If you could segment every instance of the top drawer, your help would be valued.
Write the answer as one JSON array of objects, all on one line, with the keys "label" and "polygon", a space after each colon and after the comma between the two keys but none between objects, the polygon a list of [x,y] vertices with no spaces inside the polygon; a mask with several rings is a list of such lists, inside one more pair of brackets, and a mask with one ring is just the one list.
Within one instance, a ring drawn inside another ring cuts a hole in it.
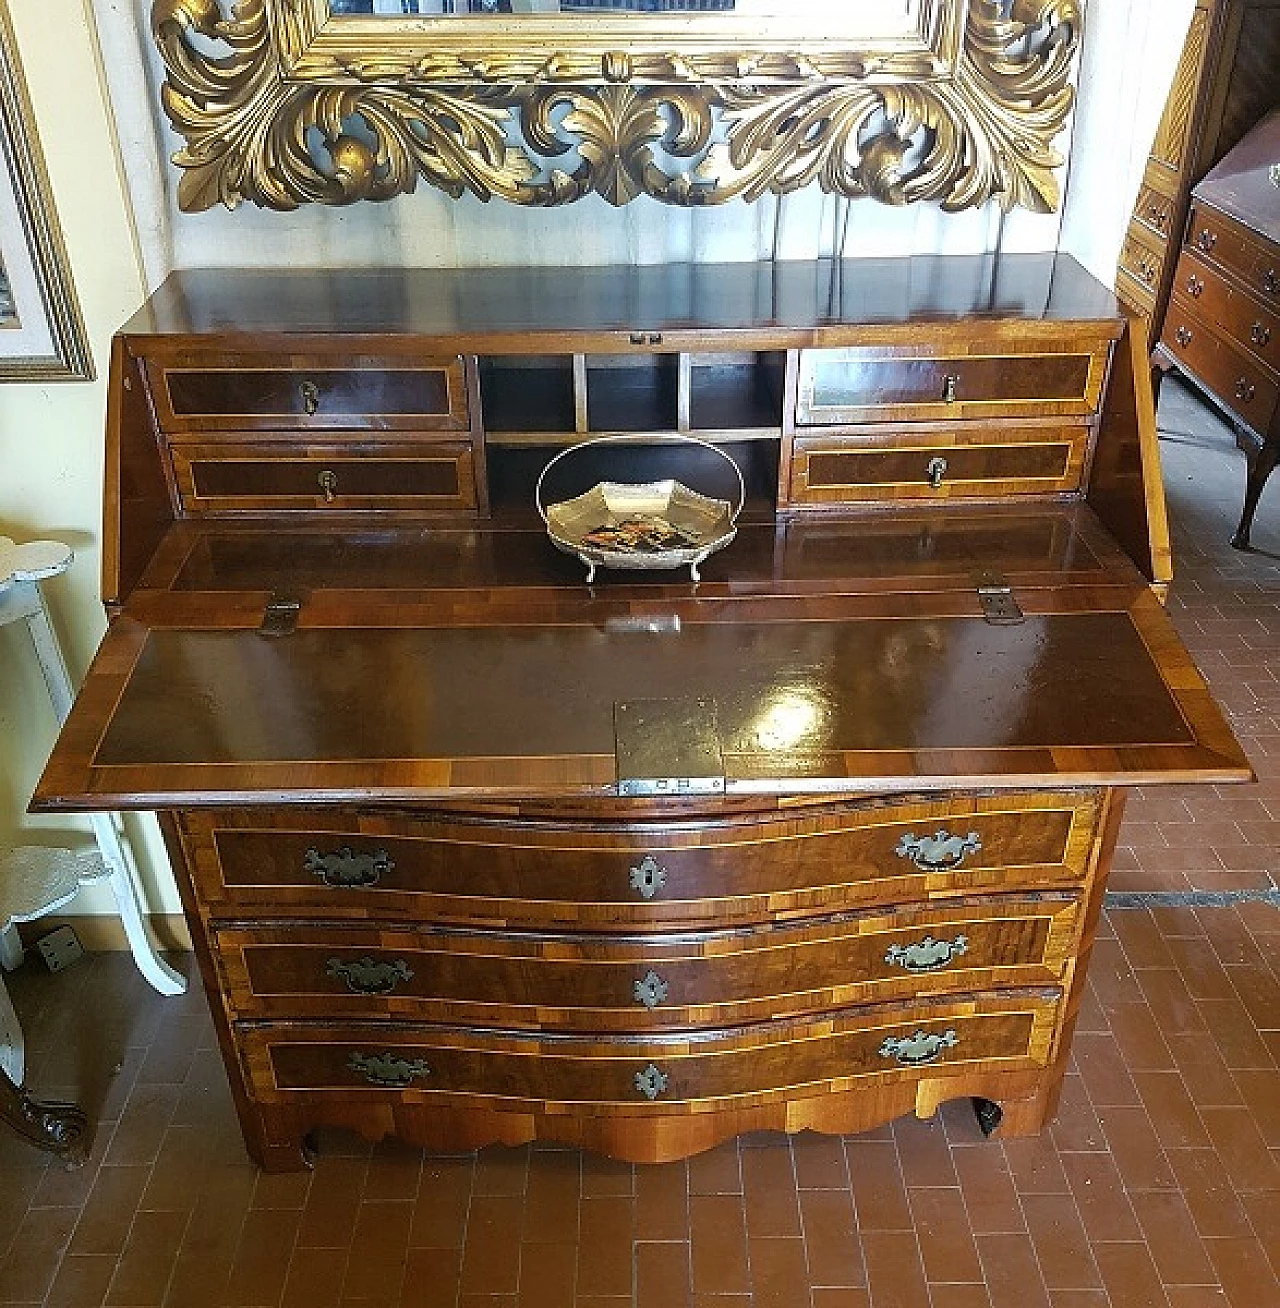
[{"label": "top drawer", "polygon": [[1249,289],[1262,297],[1264,303],[1280,307],[1280,253],[1263,242],[1257,241],[1239,230],[1227,219],[1205,206],[1196,206],[1192,212],[1187,231],[1187,247],[1239,278]]},{"label": "top drawer", "polygon": [[993,341],[989,349],[980,343],[942,349],[872,346],[806,350],[801,352],[796,422],[800,426],[829,425],[900,420],[1090,415],[1097,409],[1111,344],[1107,341]]},{"label": "top drawer", "polygon": [[287,354],[282,352],[222,353],[201,350],[147,358],[148,377],[160,426],[168,433],[278,429],[323,430],[327,428],[414,431],[469,428],[469,415],[462,357],[435,357],[323,353]]}]

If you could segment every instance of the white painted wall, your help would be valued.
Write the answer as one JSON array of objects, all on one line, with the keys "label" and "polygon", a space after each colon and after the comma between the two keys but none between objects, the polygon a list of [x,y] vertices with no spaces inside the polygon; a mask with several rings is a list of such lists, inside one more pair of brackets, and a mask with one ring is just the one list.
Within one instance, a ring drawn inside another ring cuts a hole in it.
[{"label": "white painted wall", "polygon": [[[682,212],[645,201],[617,211],[595,197],[561,211],[525,211],[498,203],[452,202],[427,188],[386,205],[280,214],[252,210],[185,215],[176,211],[174,175],[166,160],[180,142],[157,117],[155,87],[158,71],[147,28],[148,0],[9,0],[95,360],[103,372],[111,333],[174,265],[431,265],[767,258],[774,246],[775,202]],[[1075,156],[1064,219],[1015,213],[1005,222],[995,209],[949,217],[925,205],[901,212],[863,201],[852,208],[847,254],[1054,248],[1059,240],[1109,280],[1137,181],[1193,0],[1091,0]],[[70,576],[53,583],[49,593],[74,673],[84,670],[103,627],[97,579],[105,387],[101,375],[95,383],[0,387],[0,531],[19,538],[56,534],[77,547],[77,562]],[[24,806],[54,738],[52,718],[22,634],[0,632],[0,843],[53,835],[77,823],[28,818]],[[777,216],[782,257],[807,257],[831,251],[837,204],[813,191],[787,199]],[[152,908],[175,912],[178,903],[151,823],[136,822]],[[111,911],[109,898],[82,899],[80,911]]]}]

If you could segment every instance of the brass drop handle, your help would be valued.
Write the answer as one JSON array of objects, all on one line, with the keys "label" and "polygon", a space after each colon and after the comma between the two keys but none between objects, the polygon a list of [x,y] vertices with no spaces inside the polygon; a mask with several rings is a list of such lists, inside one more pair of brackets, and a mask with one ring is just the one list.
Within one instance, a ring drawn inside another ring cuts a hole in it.
[{"label": "brass drop handle", "polygon": [[1275,269],[1270,269],[1264,275],[1262,281],[1262,286],[1265,292],[1269,294],[1280,294],[1280,276]]},{"label": "brass drop handle", "polygon": [[1194,298],[1200,298],[1204,292],[1205,285],[1202,279],[1195,275],[1190,275],[1187,285],[1188,293]]},{"label": "brass drop handle", "polygon": [[332,470],[326,469],[319,473],[317,481],[326,503],[334,502],[338,480],[337,476]]},{"label": "brass drop handle", "polygon": [[1238,400],[1244,403],[1250,403],[1255,398],[1256,392],[1256,386],[1245,378],[1241,378],[1237,383],[1235,390],[1235,395]]},{"label": "brass drop handle", "polygon": [[1201,251],[1208,253],[1212,251],[1216,245],[1217,237],[1215,233],[1206,228],[1200,231],[1197,238],[1197,244]]},{"label": "brass drop handle", "polygon": [[1263,347],[1267,346],[1271,340],[1271,331],[1266,325],[1259,321],[1253,324],[1251,331],[1251,339],[1254,344]]},{"label": "brass drop handle", "polygon": [[389,995],[399,983],[410,981],[415,975],[405,960],[381,961],[366,955],[358,959],[345,961],[336,957],[328,958],[326,966],[326,975],[343,980],[352,993],[363,995]]},{"label": "brass drop handle", "polygon": [[1157,206],[1153,205],[1148,210],[1149,216],[1154,226],[1161,230],[1165,229],[1168,219],[1168,215],[1167,211]]},{"label": "brass drop handle", "polygon": [[316,384],[310,381],[303,381],[298,388],[305,414],[310,417],[315,414],[319,408],[320,398],[319,390]]},{"label": "brass drop handle", "polygon": [[1179,345],[1184,348],[1190,345],[1193,339],[1193,335],[1192,331],[1184,326],[1179,326],[1175,333],[1175,337]]},{"label": "brass drop handle", "polygon": [[375,850],[371,852],[356,852],[346,846],[325,854],[313,847],[304,852],[303,871],[319,878],[326,886],[339,889],[358,889],[376,886],[384,875],[389,875],[396,865],[385,850]]},{"label": "brass drop handle", "polygon": [[919,869],[926,872],[949,871],[958,868],[969,854],[980,852],[982,848],[979,832],[971,831],[961,837],[941,828],[932,836],[919,837],[911,833],[903,835],[894,851],[897,857],[908,860]]},{"label": "brass drop handle", "polygon": [[932,1062],[945,1050],[957,1046],[959,1039],[954,1029],[949,1029],[943,1033],[926,1033],[920,1030],[908,1037],[890,1037],[885,1039],[878,1051],[881,1057],[894,1060],[903,1065],[916,1066]]},{"label": "brass drop handle", "polygon": [[886,953],[884,960],[887,965],[900,967],[910,973],[916,974],[940,970],[968,951],[968,938],[962,934],[949,941],[938,941],[928,934],[921,940],[908,945],[893,944]]},{"label": "brass drop handle", "polygon": [[931,459],[926,468],[926,478],[930,486],[934,489],[939,489],[942,485],[948,470],[948,461],[943,457],[939,456]]},{"label": "brass drop handle", "polygon": [[414,1081],[430,1076],[430,1068],[424,1060],[402,1058],[390,1052],[367,1056],[357,1051],[352,1052],[348,1060],[348,1068],[365,1079],[370,1084],[381,1088],[398,1089],[408,1088]]},{"label": "brass drop handle", "polygon": [[955,403],[957,399],[960,376],[953,374],[947,374],[944,378],[943,401],[949,404]]}]

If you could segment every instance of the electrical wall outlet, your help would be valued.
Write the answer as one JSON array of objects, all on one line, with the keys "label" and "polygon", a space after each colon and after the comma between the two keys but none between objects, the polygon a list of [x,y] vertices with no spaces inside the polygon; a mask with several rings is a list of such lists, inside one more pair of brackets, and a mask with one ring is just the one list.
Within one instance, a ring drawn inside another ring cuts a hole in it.
[{"label": "electrical wall outlet", "polygon": [[36,943],[38,949],[50,971],[55,973],[65,969],[83,957],[84,950],[73,928],[64,924],[43,936]]}]

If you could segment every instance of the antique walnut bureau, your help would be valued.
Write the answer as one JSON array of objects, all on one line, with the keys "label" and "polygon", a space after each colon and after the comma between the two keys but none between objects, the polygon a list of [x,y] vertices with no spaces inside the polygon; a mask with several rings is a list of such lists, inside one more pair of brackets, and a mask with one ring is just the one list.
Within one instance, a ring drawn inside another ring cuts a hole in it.
[{"label": "antique walnut bureau", "polygon": [[[113,623],[36,796],[40,809],[160,809],[250,1153],[269,1169],[301,1165],[315,1127],[346,1127],[447,1149],[552,1138],[642,1162],[688,1155],[744,1130],[854,1132],[967,1095],[988,1131],[1035,1132],[1054,1110],[1127,786],[1247,780],[1250,770],[1160,606],[1169,560],[1144,341],[1110,295],[1065,256],[559,270],[357,273],[187,272],[173,276],[115,339],[110,382],[104,592]],[[686,432],[721,445],[742,468],[749,494],[736,541],[688,575],[604,573],[588,588],[579,563],[553,550],[532,507],[534,480],[559,448],[602,431],[633,439],[583,452],[578,483],[547,488],[563,498],[599,480],[674,476],[719,495],[707,452],[671,441]]]}]

